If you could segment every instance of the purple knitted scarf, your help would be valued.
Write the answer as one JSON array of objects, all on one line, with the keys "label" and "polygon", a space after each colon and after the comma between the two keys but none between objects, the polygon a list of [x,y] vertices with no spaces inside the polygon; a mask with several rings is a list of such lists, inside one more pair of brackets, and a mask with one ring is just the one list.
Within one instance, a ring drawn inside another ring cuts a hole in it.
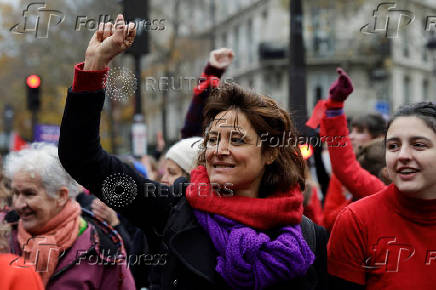
[{"label": "purple knitted scarf", "polygon": [[281,228],[279,234],[275,240],[271,240],[269,236],[263,233],[229,219],[220,215],[208,213],[194,209],[194,213],[199,223],[208,233],[218,253],[216,270],[233,289],[264,289],[279,282],[288,281],[298,276],[303,276],[314,261],[315,257],[302,235],[300,225],[286,226]]}]

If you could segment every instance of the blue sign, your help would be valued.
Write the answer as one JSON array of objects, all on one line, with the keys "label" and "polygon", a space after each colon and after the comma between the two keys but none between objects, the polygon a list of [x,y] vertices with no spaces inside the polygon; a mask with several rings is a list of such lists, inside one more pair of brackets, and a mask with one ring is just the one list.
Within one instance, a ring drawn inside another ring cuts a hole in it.
[{"label": "blue sign", "polygon": [[375,110],[381,114],[385,117],[388,118],[390,113],[390,105],[388,101],[382,100],[377,100],[375,107]]},{"label": "blue sign", "polygon": [[41,142],[57,144],[59,139],[60,133],[60,127],[56,125],[36,125],[35,127],[34,142]]}]

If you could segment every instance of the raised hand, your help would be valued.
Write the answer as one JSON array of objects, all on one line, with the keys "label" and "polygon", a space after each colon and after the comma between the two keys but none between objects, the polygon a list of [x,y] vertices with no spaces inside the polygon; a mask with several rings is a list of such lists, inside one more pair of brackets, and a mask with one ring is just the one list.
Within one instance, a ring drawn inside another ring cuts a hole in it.
[{"label": "raised hand", "polygon": [[329,93],[330,93],[330,97],[333,101],[338,102],[344,102],[347,98],[353,91],[353,85],[351,79],[347,74],[345,71],[340,68],[337,68],[337,72],[339,75],[335,82],[332,83]]},{"label": "raised hand", "polygon": [[228,48],[219,48],[221,49],[216,49],[210,52],[209,59],[209,64],[219,69],[225,69],[232,63],[234,56],[234,54],[232,50]]},{"label": "raised hand", "polygon": [[103,70],[115,56],[124,51],[133,44],[136,33],[135,23],[129,23],[129,25],[125,25],[123,15],[120,13],[115,21],[115,26],[111,23],[100,23],[98,30],[95,32],[88,45],[85,56],[85,61],[84,70]]}]

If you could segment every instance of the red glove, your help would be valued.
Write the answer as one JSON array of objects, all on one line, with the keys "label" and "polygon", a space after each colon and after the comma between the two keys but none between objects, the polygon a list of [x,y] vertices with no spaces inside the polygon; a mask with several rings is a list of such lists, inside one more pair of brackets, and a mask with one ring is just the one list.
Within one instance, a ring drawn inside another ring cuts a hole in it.
[{"label": "red glove", "polygon": [[347,98],[353,91],[353,85],[350,77],[341,68],[337,68],[337,72],[339,76],[332,84],[329,91],[330,95],[328,101],[327,99],[326,105],[327,109],[343,108],[344,102]]},{"label": "red glove", "polygon": [[347,98],[349,94],[353,93],[353,86],[350,78],[341,68],[337,68],[337,72],[339,76],[336,81],[332,83],[329,92],[329,96],[328,100],[320,100],[314,108],[312,114],[310,118],[306,123],[307,126],[315,129],[319,126],[321,119],[324,117],[326,110],[339,110],[343,108],[344,102]]}]

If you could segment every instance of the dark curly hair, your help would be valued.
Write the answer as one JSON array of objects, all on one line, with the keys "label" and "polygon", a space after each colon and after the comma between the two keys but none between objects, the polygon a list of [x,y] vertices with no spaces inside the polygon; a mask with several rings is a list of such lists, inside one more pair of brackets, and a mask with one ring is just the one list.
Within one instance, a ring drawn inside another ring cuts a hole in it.
[{"label": "dark curly hair", "polygon": [[[234,83],[224,83],[219,87],[212,90],[211,95],[203,111],[204,117],[203,131],[205,136],[198,161],[199,164],[205,164],[205,159],[206,145],[208,138],[208,128],[220,112],[231,110],[235,110],[244,114],[251,124],[258,136],[260,136],[264,133],[268,133],[268,137],[266,141],[261,143],[261,151],[263,155],[268,151],[277,157],[272,164],[266,166],[259,190],[260,197],[264,197],[276,191],[285,191],[297,185],[303,190],[305,181],[304,174],[306,165],[298,146],[277,146],[273,140],[281,140],[284,132],[289,139],[298,140],[297,132],[289,113],[280,107],[274,99],[245,89]],[[237,127],[236,123],[233,127]]]},{"label": "dark curly hair", "polygon": [[426,125],[430,128],[436,133],[436,104],[431,102],[421,102],[417,103],[409,104],[401,106],[398,110],[393,116],[388,123],[387,128],[388,130],[395,118],[404,117],[409,117],[414,116],[424,121]]}]

